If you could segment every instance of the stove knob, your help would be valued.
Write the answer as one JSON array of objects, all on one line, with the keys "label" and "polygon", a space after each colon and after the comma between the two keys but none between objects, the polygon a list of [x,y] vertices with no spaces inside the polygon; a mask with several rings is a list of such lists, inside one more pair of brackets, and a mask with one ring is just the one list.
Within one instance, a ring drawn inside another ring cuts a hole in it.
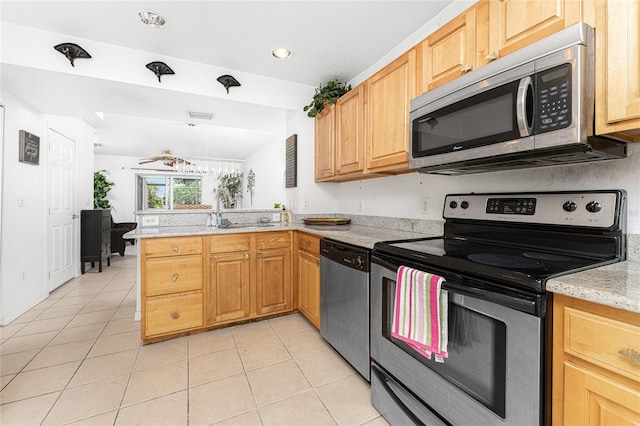
[{"label": "stove knob", "polygon": [[585,207],[588,212],[592,213],[596,213],[602,210],[602,205],[598,202],[594,200],[589,202],[588,202]]},{"label": "stove knob", "polygon": [[573,212],[577,209],[577,205],[575,202],[571,201],[566,201],[562,206],[564,211],[569,212]]},{"label": "stove knob", "polygon": [[451,201],[449,205],[449,207],[453,209],[457,208],[457,204],[458,205],[456,201]]},{"label": "stove knob", "polygon": [[467,209],[469,207],[469,203],[466,201],[462,201],[461,204],[461,208],[463,209]]}]

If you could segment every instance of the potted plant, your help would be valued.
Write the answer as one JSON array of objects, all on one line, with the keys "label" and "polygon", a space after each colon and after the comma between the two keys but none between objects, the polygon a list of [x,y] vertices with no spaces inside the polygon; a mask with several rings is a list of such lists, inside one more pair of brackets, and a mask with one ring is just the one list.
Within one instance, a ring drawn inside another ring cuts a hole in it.
[{"label": "potted plant", "polygon": [[94,209],[111,209],[110,201],[106,199],[107,194],[115,184],[107,179],[104,173],[106,173],[106,170],[102,170],[100,171],[94,172]]},{"label": "potted plant", "polygon": [[219,185],[216,190],[216,196],[220,201],[225,209],[233,208],[237,207],[238,203],[242,198],[242,183],[243,173],[233,171],[229,172],[223,173],[218,176]]},{"label": "potted plant", "polygon": [[335,104],[339,98],[351,90],[351,85],[347,85],[346,83],[341,83],[336,79],[329,81],[325,86],[321,85],[316,89],[311,103],[303,108],[309,117],[314,117],[323,110],[326,103]]}]

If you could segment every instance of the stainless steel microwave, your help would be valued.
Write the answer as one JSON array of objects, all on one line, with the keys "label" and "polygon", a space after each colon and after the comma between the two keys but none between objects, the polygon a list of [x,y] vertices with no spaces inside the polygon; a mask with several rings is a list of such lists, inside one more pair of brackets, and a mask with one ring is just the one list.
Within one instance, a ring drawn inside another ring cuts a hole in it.
[{"label": "stainless steel microwave", "polygon": [[411,131],[410,168],[429,173],[452,174],[474,173],[626,157],[626,143],[593,135],[594,93],[594,30],[582,22],[570,27],[431,91],[411,101],[410,125]]}]

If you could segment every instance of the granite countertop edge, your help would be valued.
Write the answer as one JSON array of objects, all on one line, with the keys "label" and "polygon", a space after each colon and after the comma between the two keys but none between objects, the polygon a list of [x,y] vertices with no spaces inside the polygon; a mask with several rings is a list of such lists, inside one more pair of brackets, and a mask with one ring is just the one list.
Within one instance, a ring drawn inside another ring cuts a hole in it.
[{"label": "granite countertop edge", "polygon": [[559,277],[549,280],[546,284],[547,291],[601,304],[608,306],[633,312],[640,313],[640,261],[634,260],[620,262]]},{"label": "granite countertop edge", "polygon": [[[640,260],[628,260],[551,279],[546,284],[547,291],[601,304],[633,312],[640,313]],[[320,226],[310,226],[300,223],[278,223],[268,227],[250,226],[243,228],[222,228],[197,226],[139,227],[123,236],[128,239],[158,238],[167,237],[205,235],[220,235],[236,233],[283,231],[301,231],[372,249],[376,242],[411,238],[428,237],[437,235],[356,225]]]}]

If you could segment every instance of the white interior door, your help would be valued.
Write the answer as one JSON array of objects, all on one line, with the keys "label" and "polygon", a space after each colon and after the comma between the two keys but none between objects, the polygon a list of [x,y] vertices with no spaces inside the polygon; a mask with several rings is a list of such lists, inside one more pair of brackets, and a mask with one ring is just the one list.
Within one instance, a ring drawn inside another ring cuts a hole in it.
[{"label": "white interior door", "polygon": [[75,142],[52,129],[48,129],[48,136],[49,147],[48,156],[48,202],[49,224],[49,245],[48,249],[49,267],[49,275],[48,290],[51,291],[75,276],[74,259],[77,252],[75,235],[77,231],[75,224],[76,214],[76,192],[75,171],[76,147]]}]

